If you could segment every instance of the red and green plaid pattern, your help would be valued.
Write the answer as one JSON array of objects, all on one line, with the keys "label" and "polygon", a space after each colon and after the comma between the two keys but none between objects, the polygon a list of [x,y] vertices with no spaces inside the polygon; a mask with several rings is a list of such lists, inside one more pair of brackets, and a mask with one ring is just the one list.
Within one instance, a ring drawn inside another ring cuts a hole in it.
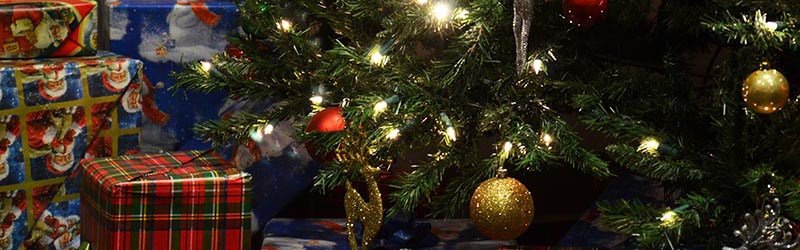
[{"label": "red and green plaid pattern", "polygon": [[219,156],[203,156],[197,151],[182,152],[147,155],[137,155],[98,159],[82,162],[81,191],[81,214],[84,239],[90,243],[94,249],[249,249],[251,207],[250,200],[250,176],[232,167]]}]

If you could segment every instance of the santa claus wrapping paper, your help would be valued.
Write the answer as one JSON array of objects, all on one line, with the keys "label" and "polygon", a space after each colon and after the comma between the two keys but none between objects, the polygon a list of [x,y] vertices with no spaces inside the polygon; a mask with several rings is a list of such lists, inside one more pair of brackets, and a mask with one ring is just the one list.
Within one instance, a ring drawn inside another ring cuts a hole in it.
[{"label": "santa claus wrapping paper", "polygon": [[39,58],[95,55],[97,46],[97,19],[96,12],[97,5],[95,1],[85,0],[53,0],[45,1],[23,0],[0,0],[0,59]]},{"label": "santa claus wrapping paper", "polygon": [[142,62],[108,53],[102,53],[96,56],[68,58],[17,60],[0,60],[0,249],[69,249],[80,244],[79,189],[77,166],[82,159],[114,156],[138,152],[142,116],[148,116],[152,120],[165,120],[169,117],[158,111],[153,96],[154,87],[142,74]]},{"label": "santa claus wrapping paper", "polygon": [[19,117],[12,115],[7,115],[0,118],[0,133],[2,133],[2,139],[0,139],[0,185],[16,184],[22,182],[24,179],[24,160],[22,157],[20,139],[20,126]]},{"label": "santa claus wrapping paper", "polygon": [[0,192],[0,250],[19,249],[14,246],[18,246],[22,243],[22,238],[15,238],[14,235],[18,235],[27,232],[26,220],[27,221],[25,190],[16,190],[12,191]]},{"label": "santa claus wrapping paper", "polygon": [[82,107],[77,106],[67,108],[29,113],[27,119],[28,144],[30,149],[29,154],[31,161],[32,176],[34,180],[47,179],[62,176],[68,172],[76,160],[75,152],[84,152],[86,143],[85,129],[86,125],[85,113]]}]

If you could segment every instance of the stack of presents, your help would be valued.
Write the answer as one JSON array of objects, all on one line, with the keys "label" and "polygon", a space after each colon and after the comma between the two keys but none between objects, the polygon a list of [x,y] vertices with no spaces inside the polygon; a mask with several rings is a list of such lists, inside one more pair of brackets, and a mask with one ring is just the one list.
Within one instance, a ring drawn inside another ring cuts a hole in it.
[{"label": "stack of presents", "polygon": [[[169,71],[178,69],[181,61],[207,59],[225,48],[225,34],[234,29],[236,6],[232,3],[205,3],[201,1],[141,1],[100,3],[90,0],[0,0],[0,249],[79,249],[82,243],[96,249],[244,249],[250,247],[251,225],[251,175],[235,167],[217,153],[192,150],[176,151],[189,139],[192,123],[217,113],[201,114],[182,113],[188,105],[206,104],[223,106],[225,98],[197,96],[173,96],[167,89],[171,84]],[[221,98],[220,104],[206,102]]]},{"label": "stack of presents", "polygon": [[[226,118],[241,110],[268,110],[275,100],[250,101],[230,99],[224,93],[204,94],[168,90],[175,83],[170,74],[187,62],[210,59],[213,55],[226,51],[228,32],[236,32],[237,5],[231,1],[195,0],[108,0],[99,3],[92,0],[0,0],[0,249],[159,249],[249,249],[253,238],[262,249],[346,249],[343,220],[315,220],[269,219],[310,185],[320,166],[291,137],[293,127],[283,123],[269,135],[259,136],[258,140],[224,150],[210,151],[209,145],[195,139],[191,127],[199,121]],[[384,233],[378,244],[386,248],[469,249],[496,248],[514,243],[485,241],[465,220],[387,223],[395,228]],[[251,235],[258,230],[264,235]]]}]

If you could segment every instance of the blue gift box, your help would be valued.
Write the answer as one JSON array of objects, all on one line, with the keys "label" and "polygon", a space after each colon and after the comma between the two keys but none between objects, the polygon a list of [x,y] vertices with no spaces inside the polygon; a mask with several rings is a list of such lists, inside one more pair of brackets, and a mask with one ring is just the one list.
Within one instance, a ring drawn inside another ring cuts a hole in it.
[{"label": "blue gift box", "polygon": [[[252,207],[253,216],[252,229],[255,231],[260,229],[285,206],[293,200],[311,185],[320,168],[321,164],[312,160],[306,149],[291,137],[296,129],[290,121],[273,124],[271,131],[252,131],[251,138],[248,142],[223,149],[219,152],[231,160],[232,165],[244,170],[252,175],[253,191]],[[227,99],[220,110],[220,119],[227,119],[237,112],[243,111],[256,113],[271,109],[276,102],[275,100],[254,101]]]},{"label": "blue gift box", "polygon": [[[599,227],[596,223],[601,215],[595,204],[587,210],[565,236],[559,241],[559,246],[587,247],[603,249],[631,249],[629,236],[611,231],[609,229]],[[606,190],[598,199],[598,201],[629,200],[638,200],[646,203],[657,204],[662,204],[665,200],[663,188],[659,183],[634,175],[626,174],[618,177],[614,182],[610,184]]]},{"label": "blue gift box", "polygon": [[[262,249],[278,250],[289,249],[330,250],[349,249],[344,219],[288,219],[281,218],[271,220],[264,229],[264,239]],[[390,241],[392,237],[381,239],[376,239],[376,248],[385,249],[408,249],[431,250],[454,249],[500,249],[504,246],[515,245],[515,241],[495,241],[487,239],[481,236],[468,219],[453,219],[449,220],[440,220],[420,221],[416,223],[429,224],[422,233],[429,233],[436,239],[422,247],[406,246],[394,246],[384,241]],[[387,229],[387,225],[383,225],[382,230]],[[356,226],[356,231],[360,231],[360,227]],[[413,230],[407,232],[414,234]]]},{"label": "blue gift box", "polygon": [[199,122],[220,118],[219,113],[226,98],[226,93],[204,94],[180,91],[168,91],[167,89],[175,84],[170,72],[181,70],[184,63],[200,60],[208,60],[214,55],[223,52],[228,44],[226,38],[229,33],[237,28],[238,13],[236,4],[231,1],[199,0],[108,0],[106,4],[109,29],[110,51],[142,60],[144,64],[144,72],[152,83],[161,89],[157,92],[155,101],[159,109],[170,118],[159,121],[146,120],[143,126],[142,150],[146,152],[198,149],[206,149],[209,145],[196,140],[191,127]]}]

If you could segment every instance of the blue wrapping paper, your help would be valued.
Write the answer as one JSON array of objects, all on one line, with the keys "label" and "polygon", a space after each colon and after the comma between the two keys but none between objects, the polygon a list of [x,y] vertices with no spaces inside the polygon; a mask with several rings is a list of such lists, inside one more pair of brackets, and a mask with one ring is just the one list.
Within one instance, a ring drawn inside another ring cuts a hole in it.
[{"label": "blue wrapping paper", "polygon": [[144,64],[144,72],[153,84],[163,89],[155,94],[158,107],[170,118],[157,121],[146,119],[143,128],[142,151],[149,152],[184,150],[204,150],[210,146],[196,139],[192,129],[196,123],[220,118],[218,114],[226,99],[226,93],[203,94],[181,91],[174,92],[165,90],[176,83],[170,74],[174,71],[181,71],[183,63],[201,60],[208,60],[214,55],[223,52],[228,44],[226,38],[227,34],[237,28],[238,15],[236,5],[232,1],[206,0],[109,0],[106,4],[110,9],[108,18],[110,29],[110,51],[142,60]]},{"label": "blue wrapping paper", "polygon": [[[233,165],[251,174],[253,186],[253,219],[252,228],[255,232],[260,229],[285,206],[293,200],[311,185],[320,168],[321,164],[312,160],[306,149],[291,137],[296,131],[291,121],[285,121],[274,125],[274,129],[266,134],[263,130],[251,132],[251,138],[249,142],[224,149],[222,153],[229,159]],[[272,100],[258,101],[258,102],[234,99],[227,99],[218,114],[223,119],[230,118],[234,113],[244,111],[257,113],[269,110],[276,102]]]},{"label": "blue wrapping paper", "polygon": [[374,249],[391,250],[396,250],[408,248],[423,248],[436,246],[438,242],[438,238],[430,232],[432,228],[430,223],[426,221],[418,221],[414,219],[401,216],[398,216],[384,221],[375,239]]},{"label": "blue wrapping paper", "polygon": [[[586,211],[559,243],[560,246],[587,247],[605,249],[630,249],[630,243],[628,235],[619,234],[597,226],[595,223],[600,218],[600,213],[595,205]],[[619,176],[613,183],[612,182],[598,200],[616,200],[620,199],[631,200],[637,199],[644,202],[658,204],[664,201],[663,193],[663,188],[656,182],[637,176],[627,174]]]},{"label": "blue wrapping paper", "polygon": [[[328,250],[349,249],[344,219],[288,219],[281,218],[271,220],[266,226],[264,233],[263,250],[270,250],[301,249],[314,250]],[[428,224],[430,228],[428,233],[432,234],[438,241],[432,246],[416,246],[380,245],[375,248],[391,249],[408,248],[412,249],[433,250],[456,249],[498,249],[503,246],[514,245],[514,241],[494,241],[483,238],[472,225],[469,219],[454,219],[452,220],[431,220],[426,222],[418,221],[420,225]],[[389,227],[397,226],[390,223],[381,230],[394,231]],[[397,240],[394,236],[390,236],[384,240]],[[414,230],[404,230],[414,234]],[[357,231],[361,230],[357,226]]]}]

